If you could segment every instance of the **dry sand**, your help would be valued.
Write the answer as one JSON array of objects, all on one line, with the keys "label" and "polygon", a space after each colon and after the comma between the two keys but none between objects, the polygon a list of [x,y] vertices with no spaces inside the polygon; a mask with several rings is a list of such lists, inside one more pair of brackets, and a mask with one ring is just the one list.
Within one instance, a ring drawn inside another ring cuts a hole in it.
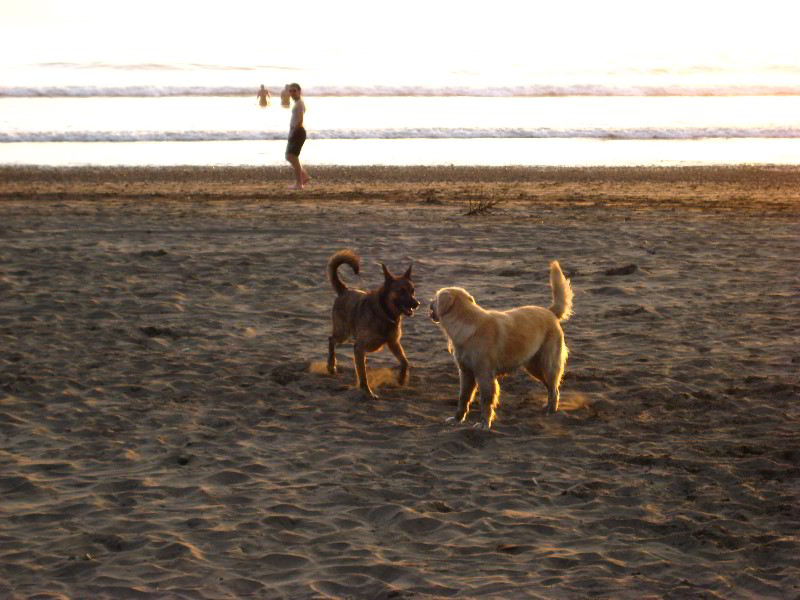
[{"label": "dry sand", "polygon": [[[641,169],[312,169],[313,187],[290,193],[288,169],[0,169],[0,598],[798,598],[800,587],[800,170],[767,168]],[[343,373],[331,378],[324,371],[333,293],[323,274],[328,256],[345,246],[356,249],[364,259],[361,278],[341,267],[343,278],[362,289],[380,283],[379,259],[398,272],[411,262],[423,307],[439,286],[463,285],[487,308],[549,303],[547,261],[559,259],[575,289],[575,315],[564,326],[570,351],[559,415],[544,416],[545,389],[519,372],[504,379],[496,426],[489,433],[468,427],[443,424],[456,407],[457,375],[442,334],[422,310],[405,325],[404,345],[412,366],[410,385],[397,387],[395,361],[387,351],[369,356],[370,375],[381,400],[365,401],[355,389],[350,346],[338,350]],[[464,217],[468,204],[502,201],[487,215]]]}]

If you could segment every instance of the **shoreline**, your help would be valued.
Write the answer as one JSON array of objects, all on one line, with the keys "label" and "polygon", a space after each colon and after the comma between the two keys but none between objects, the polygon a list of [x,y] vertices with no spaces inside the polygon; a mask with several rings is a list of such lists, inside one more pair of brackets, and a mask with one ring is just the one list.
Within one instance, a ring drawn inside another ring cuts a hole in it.
[{"label": "shoreline", "polygon": [[[545,180],[576,182],[599,179],[619,181],[685,181],[700,178],[723,182],[737,182],[767,176],[794,183],[800,181],[800,165],[753,165],[655,166],[480,166],[432,166],[420,165],[398,166],[374,165],[348,166],[312,165],[308,168],[334,183],[355,182],[362,183],[369,180],[408,182],[429,182],[433,181],[456,182],[470,181],[503,182],[526,181],[533,177]],[[283,181],[291,170],[288,165],[272,166],[54,166],[28,165],[0,165],[0,181],[45,181],[58,175],[77,182],[99,177],[105,179],[130,178],[147,175],[158,180],[192,177],[208,180],[236,181],[258,178],[265,181]]]},{"label": "shoreline", "polygon": [[0,166],[0,201],[64,199],[91,200],[109,198],[211,201],[233,199],[264,200],[380,200],[430,203],[490,199],[545,203],[597,202],[611,204],[627,203],[645,199],[663,206],[670,205],[742,209],[769,206],[792,210],[800,205],[800,166],[784,165],[759,166],[613,167],[538,167],[342,166],[336,167],[311,165],[312,184],[302,191],[288,190],[292,180],[289,167],[74,167]]}]

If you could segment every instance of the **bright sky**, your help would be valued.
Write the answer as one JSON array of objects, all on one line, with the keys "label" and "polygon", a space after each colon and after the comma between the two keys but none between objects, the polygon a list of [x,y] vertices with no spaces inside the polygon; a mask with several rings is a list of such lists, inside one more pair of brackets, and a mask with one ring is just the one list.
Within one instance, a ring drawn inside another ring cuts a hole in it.
[{"label": "bright sky", "polygon": [[402,2],[377,2],[373,0],[229,0],[213,3],[183,0],[139,0],[125,3],[106,0],[0,0],[0,62],[47,62],[79,60],[118,62],[182,62],[232,64],[286,64],[289,59],[304,67],[308,61],[370,63],[413,69],[441,65],[451,68],[501,68],[505,62],[540,64],[578,68],[604,62],[632,66],[725,63],[744,65],[800,64],[800,36],[797,32],[800,3],[796,0],[677,0],[650,2],[643,0],[494,0],[474,4],[460,0],[406,0]]}]

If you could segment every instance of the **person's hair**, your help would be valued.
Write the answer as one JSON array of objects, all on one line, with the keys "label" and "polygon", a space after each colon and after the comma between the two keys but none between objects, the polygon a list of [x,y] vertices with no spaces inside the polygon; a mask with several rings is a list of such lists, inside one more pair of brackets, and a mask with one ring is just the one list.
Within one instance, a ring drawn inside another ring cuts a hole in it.
[{"label": "person's hair", "polygon": [[301,86],[297,83],[292,83],[288,85],[290,86],[288,87],[295,87],[299,90],[298,91],[302,92]]}]

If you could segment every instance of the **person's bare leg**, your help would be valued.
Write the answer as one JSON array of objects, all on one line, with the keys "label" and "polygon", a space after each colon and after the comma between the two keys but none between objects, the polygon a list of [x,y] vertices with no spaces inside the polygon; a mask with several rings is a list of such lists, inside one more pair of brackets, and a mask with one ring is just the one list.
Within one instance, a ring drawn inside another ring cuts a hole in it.
[{"label": "person's bare leg", "polygon": [[300,164],[298,156],[290,153],[286,153],[286,159],[292,166],[295,174],[296,180],[295,189],[302,189],[307,181],[308,179],[307,175],[304,176],[304,170]]}]

